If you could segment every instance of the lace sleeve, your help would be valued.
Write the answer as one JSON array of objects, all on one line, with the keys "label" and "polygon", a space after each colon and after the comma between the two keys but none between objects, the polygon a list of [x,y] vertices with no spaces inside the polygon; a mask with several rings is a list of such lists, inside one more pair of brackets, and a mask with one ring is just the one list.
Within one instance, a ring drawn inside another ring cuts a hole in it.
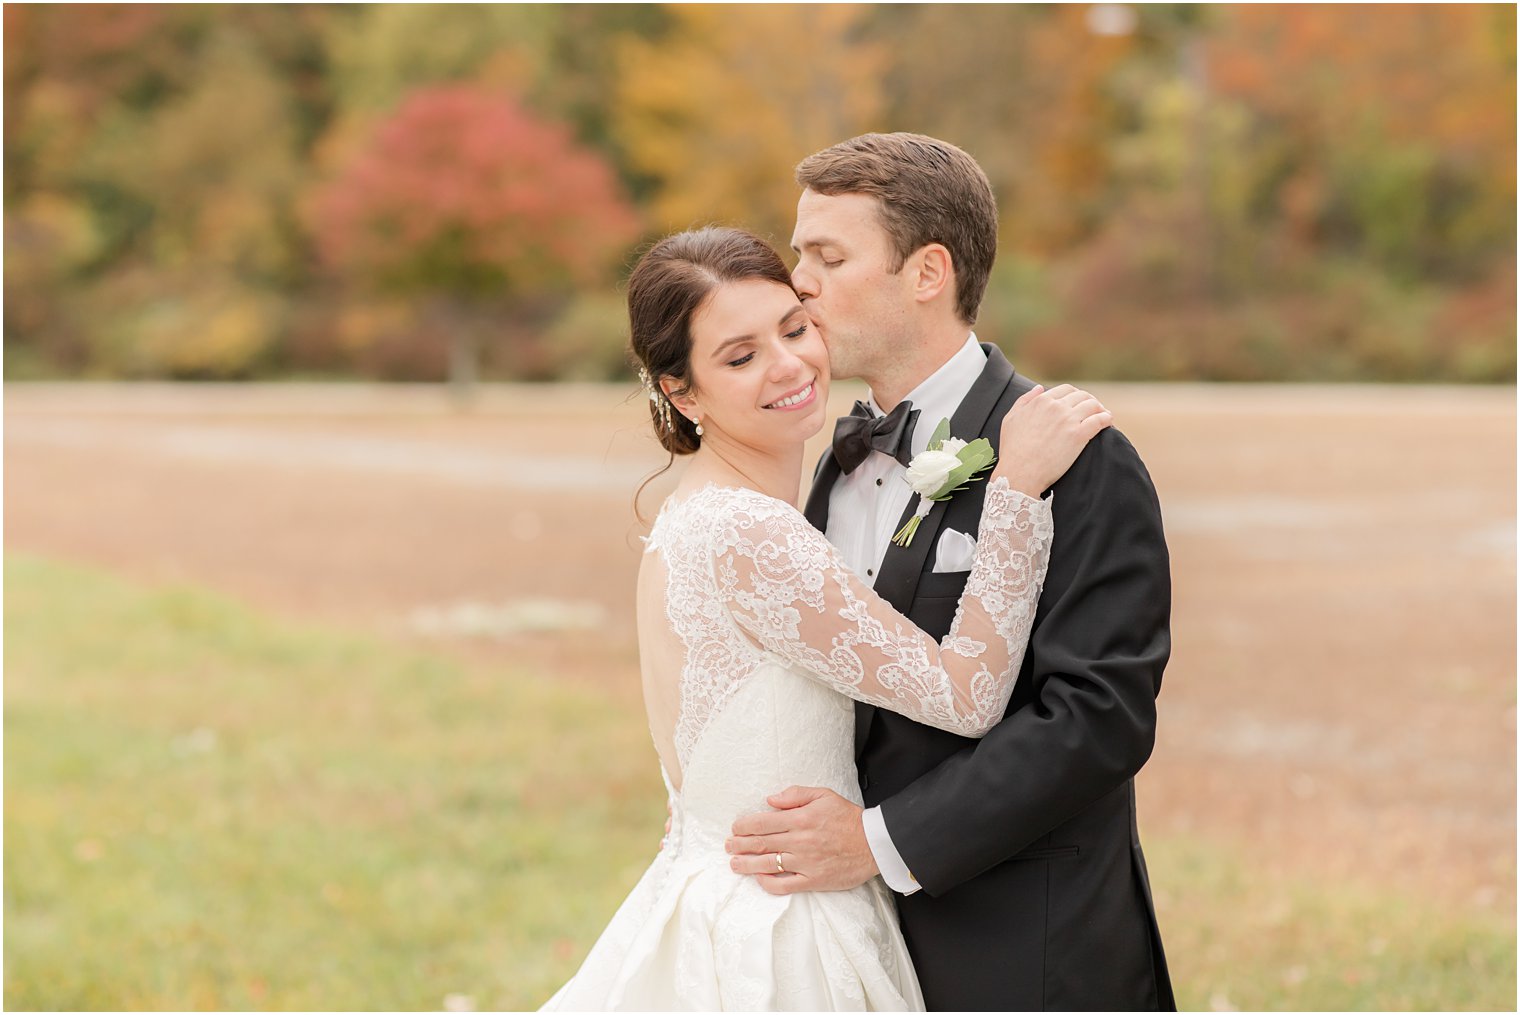
[{"label": "lace sleeve", "polygon": [[755,643],[854,699],[894,711],[931,726],[964,736],[982,737],[1002,718],[1020,668],[1045,574],[1053,531],[1050,504],[1013,491],[1002,477],[988,484],[973,565],[949,635],[938,645],[846,568],[834,547],[793,508],[778,501],[745,505],[721,522],[713,567],[719,593],[738,625]]}]

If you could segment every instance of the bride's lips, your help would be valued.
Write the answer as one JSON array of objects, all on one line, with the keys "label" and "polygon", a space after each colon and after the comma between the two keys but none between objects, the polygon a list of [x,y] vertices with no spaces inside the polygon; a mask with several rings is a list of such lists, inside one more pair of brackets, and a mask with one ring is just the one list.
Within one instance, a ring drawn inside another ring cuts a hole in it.
[{"label": "bride's lips", "polygon": [[[762,408],[779,411],[791,411],[806,408],[817,399],[816,376],[812,381],[772,402],[763,406]],[[786,405],[777,404],[800,394],[805,396],[792,404]]]}]

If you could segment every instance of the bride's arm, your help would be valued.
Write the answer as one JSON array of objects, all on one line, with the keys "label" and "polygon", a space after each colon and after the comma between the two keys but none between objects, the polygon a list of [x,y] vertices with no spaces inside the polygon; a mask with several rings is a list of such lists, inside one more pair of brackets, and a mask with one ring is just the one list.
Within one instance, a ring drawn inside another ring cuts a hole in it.
[{"label": "bride's arm", "polygon": [[756,643],[853,698],[903,714],[925,724],[965,736],[982,737],[1002,718],[1020,669],[1045,574],[1053,532],[1050,504],[1035,497],[1062,476],[1089,440],[1111,422],[1112,416],[1087,392],[1063,384],[1047,392],[1037,386],[1016,402],[1001,424],[1002,455],[988,483],[972,569],[947,638],[938,645],[846,568],[833,546],[791,506],[768,500],[750,510],[739,510],[721,526],[715,544],[714,574],[720,596],[737,623]]},{"label": "bride's arm", "polygon": [[1053,533],[1050,504],[1014,490],[1004,476],[995,475],[987,489],[973,566],[954,622],[944,642],[935,643],[846,567],[834,547],[795,510],[778,502],[737,511],[721,528],[713,568],[721,598],[738,625],[756,644],[851,697],[962,736],[982,737],[1003,717],[1022,661],[1044,577]]}]

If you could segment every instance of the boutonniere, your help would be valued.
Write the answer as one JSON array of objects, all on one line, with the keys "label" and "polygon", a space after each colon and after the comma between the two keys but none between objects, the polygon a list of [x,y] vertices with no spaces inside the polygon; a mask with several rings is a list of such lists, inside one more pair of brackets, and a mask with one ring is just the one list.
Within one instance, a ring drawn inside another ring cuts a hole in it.
[{"label": "boutonniere", "polygon": [[908,465],[904,481],[921,497],[915,513],[893,537],[893,543],[905,547],[910,545],[920,523],[932,508],[933,503],[947,500],[983,475],[996,462],[996,455],[987,439],[981,438],[968,442],[950,436],[950,423],[947,417],[936,428],[925,451],[913,457]]}]

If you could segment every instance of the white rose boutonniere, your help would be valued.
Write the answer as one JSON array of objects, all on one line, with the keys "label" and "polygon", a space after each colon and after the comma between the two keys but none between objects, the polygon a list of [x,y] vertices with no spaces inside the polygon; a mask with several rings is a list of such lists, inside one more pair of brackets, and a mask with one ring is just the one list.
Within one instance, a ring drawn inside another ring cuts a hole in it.
[{"label": "white rose boutonniere", "polygon": [[982,476],[997,460],[988,439],[982,438],[969,442],[949,436],[950,422],[944,418],[936,428],[924,452],[913,457],[908,465],[905,480],[921,499],[914,515],[893,537],[893,543],[906,547],[910,545],[920,523],[932,508],[933,503],[948,500],[954,494]]},{"label": "white rose boutonniere", "polygon": [[925,497],[930,497],[944,486],[953,471],[963,464],[956,453],[941,449],[928,449],[912,459],[907,469],[905,480],[914,491]]}]

